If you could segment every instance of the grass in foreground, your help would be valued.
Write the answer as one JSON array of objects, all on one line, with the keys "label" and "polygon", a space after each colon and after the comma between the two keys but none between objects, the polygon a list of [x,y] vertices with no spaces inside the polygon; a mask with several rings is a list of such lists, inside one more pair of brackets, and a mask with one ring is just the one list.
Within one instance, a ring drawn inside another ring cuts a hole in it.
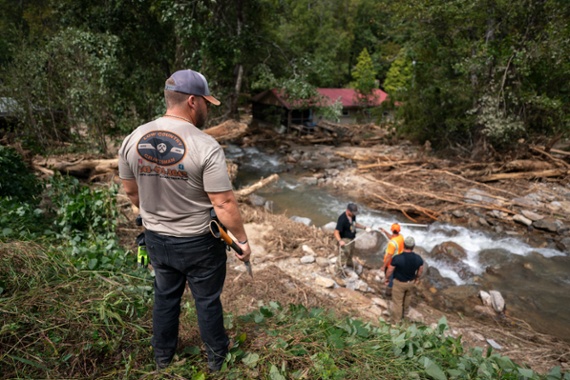
[{"label": "grass in foreground", "polygon": [[[0,244],[0,310],[3,322],[0,331],[0,366],[3,379],[72,378],[123,379],[206,379],[372,379],[570,379],[570,374],[564,374],[556,367],[547,375],[540,375],[490,351],[464,353],[460,340],[446,336],[447,323],[442,319],[436,329],[413,325],[396,329],[382,322],[377,326],[354,319],[337,319],[332,313],[319,309],[307,309],[301,305],[282,306],[277,303],[271,303],[248,315],[237,317],[227,315],[227,325],[235,341],[222,372],[210,375],[206,371],[205,357],[197,345],[183,348],[173,365],[161,373],[155,373],[150,341],[151,333],[152,279],[147,271],[125,268],[115,271],[79,269],[64,251],[44,247],[34,243],[11,242]],[[195,317],[190,301],[184,300],[182,323],[192,323]]]}]

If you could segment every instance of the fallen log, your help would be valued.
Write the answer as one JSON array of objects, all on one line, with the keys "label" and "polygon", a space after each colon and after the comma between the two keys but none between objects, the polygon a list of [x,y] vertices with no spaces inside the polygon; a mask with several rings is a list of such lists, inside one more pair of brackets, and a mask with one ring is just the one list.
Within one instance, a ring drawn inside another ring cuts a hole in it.
[{"label": "fallen log", "polygon": [[357,169],[362,170],[373,169],[371,168],[391,167],[400,165],[404,165],[419,164],[425,163],[425,161],[411,160],[403,160],[401,161],[395,161],[385,162],[373,164],[361,165],[357,166]]},{"label": "fallen log", "polygon": [[398,160],[391,159],[391,158],[385,155],[379,155],[363,154],[362,152],[358,152],[354,154],[352,154],[344,152],[334,152],[334,154],[341,157],[346,159],[350,159],[354,161],[374,161],[378,160],[388,162],[397,162]]},{"label": "fallen log", "polygon": [[[566,156],[570,156],[570,152],[558,149],[555,149],[553,148],[549,150],[549,152]],[[545,147],[543,146],[533,146],[535,147],[531,147],[531,149],[536,148],[542,151],[545,151]]]},{"label": "fallen log", "polygon": [[[543,155],[559,166],[564,166],[562,167],[570,168],[570,165],[561,159],[556,158],[547,152],[537,147],[531,146],[530,149]],[[551,152],[553,151],[551,148]]]},{"label": "fallen log", "polygon": [[208,134],[213,137],[218,141],[226,141],[230,140],[235,139],[244,135],[248,129],[248,125],[244,123],[233,120],[227,120],[222,123],[216,126],[203,130],[203,132]]},{"label": "fallen log", "polygon": [[234,192],[238,200],[242,200],[254,192],[268,185],[273,182],[277,181],[279,178],[279,174],[273,174],[267,178],[263,178],[254,184],[245,188],[242,188]]},{"label": "fallen log", "polygon": [[484,182],[489,182],[502,180],[523,179],[548,178],[546,177],[560,177],[568,175],[568,169],[552,169],[550,170],[538,171],[526,172],[504,173],[493,174],[491,175],[479,178],[479,181]]},{"label": "fallen log", "polygon": [[541,171],[547,170],[554,169],[554,166],[548,162],[535,160],[530,160],[516,160],[508,162],[504,167],[509,171],[518,172]]},{"label": "fallen log", "polygon": [[[117,174],[118,170],[118,158],[106,159],[89,159],[81,158],[75,161],[66,161],[56,158],[44,158],[40,157],[34,159],[33,166],[36,170],[41,172],[45,175],[50,175],[50,170],[55,171],[78,178],[92,180],[96,178],[103,177],[107,174]],[[228,120],[218,125],[204,130],[204,132],[213,137],[218,141],[224,141],[234,139],[243,135],[247,130],[247,124],[232,120]],[[235,177],[237,170],[232,163],[228,162],[228,173],[233,181]]]}]

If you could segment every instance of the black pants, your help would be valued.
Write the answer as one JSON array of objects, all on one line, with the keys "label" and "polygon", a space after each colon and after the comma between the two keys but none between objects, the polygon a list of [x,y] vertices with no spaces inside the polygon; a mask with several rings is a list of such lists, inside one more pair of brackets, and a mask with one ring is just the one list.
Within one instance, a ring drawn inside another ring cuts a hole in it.
[{"label": "black pants", "polygon": [[152,344],[157,362],[169,363],[174,356],[178,341],[179,320],[181,299],[187,282],[194,298],[201,337],[207,349],[209,368],[215,370],[220,368],[228,351],[229,340],[226,334],[223,323],[223,311],[220,297],[225,279],[227,255],[224,244],[210,234],[190,238],[170,237],[146,231],[146,243],[151,263],[155,271]]}]

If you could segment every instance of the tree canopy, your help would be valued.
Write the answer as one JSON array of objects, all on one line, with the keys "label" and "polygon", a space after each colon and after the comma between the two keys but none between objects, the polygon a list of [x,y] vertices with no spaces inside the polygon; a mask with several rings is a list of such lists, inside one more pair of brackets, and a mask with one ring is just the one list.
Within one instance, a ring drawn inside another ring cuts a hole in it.
[{"label": "tree canopy", "polygon": [[165,79],[175,70],[191,67],[205,74],[214,93],[224,101],[211,119],[238,118],[238,108],[257,92],[276,86],[299,96],[311,94],[315,87],[353,87],[365,94],[379,83],[397,105],[396,120],[399,131],[420,141],[429,140],[437,147],[461,145],[469,148],[492,145],[497,149],[506,148],[519,138],[542,138],[547,145],[570,132],[570,3],[563,0],[407,0],[393,3],[385,0],[336,0],[316,2],[311,0],[143,0],[74,1],[0,0],[0,96],[17,100],[22,123],[17,132],[32,145],[45,146],[50,139],[65,139],[83,129],[101,150],[105,150],[105,136],[115,131],[125,132],[163,112],[162,90]]}]

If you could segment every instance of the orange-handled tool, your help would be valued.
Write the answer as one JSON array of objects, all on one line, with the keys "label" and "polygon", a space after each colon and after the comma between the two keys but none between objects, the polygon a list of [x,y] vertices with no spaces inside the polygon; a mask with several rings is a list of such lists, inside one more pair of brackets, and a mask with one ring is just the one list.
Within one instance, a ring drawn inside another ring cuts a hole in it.
[{"label": "orange-handled tool", "polygon": [[[213,236],[222,240],[229,246],[236,251],[240,255],[244,254],[242,250],[233,240],[226,232],[224,228],[215,220],[211,220],[209,228]],[[245,261],[244,264],[249,275],[253,278],[252,270],[250,261]]]}]

